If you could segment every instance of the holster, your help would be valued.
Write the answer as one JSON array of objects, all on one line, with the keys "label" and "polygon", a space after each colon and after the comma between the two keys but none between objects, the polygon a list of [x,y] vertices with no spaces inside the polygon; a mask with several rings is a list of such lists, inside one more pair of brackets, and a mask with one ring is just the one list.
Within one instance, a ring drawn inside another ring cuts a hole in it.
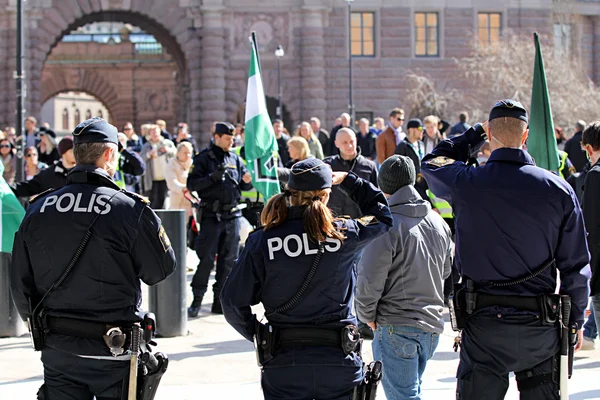
[{"label": "holster", "polygon": [[542,325],[549,326],[556,326],[558,320],[560,309],[560,295],[556,294],[541,294],[537,296],[540,315],[540,320]]},{"label": "holster", "polygon": [[381,380],[382,374],[382,361],[372,361],[365,369],[364,376],[363,380],[358,387],[355,388],[353,395],[353,400],[375,400],[378,385]]},{"label": "holster", "polygon": [[29,306],[29,311],[30,315],[27,321],[32,345],[35,351],[41,351],[44,347],[46,336],[46,326],[43,315],[43,308],[39,313],[33,314],[33,308],[31,299],[28,300]]},{"label": "holster", "polygon": [[168,366],[168,359],[167,355],[160,352],[155,353],[145,352],[140,357],[140,362],[138,370],[138,389],[137,400],[153,400],[162,377],[166,371]]},{"label": "holster", "polygon": [[463,330],[466,326],[466,322],[468,315],[466,311],[466,299],[465,294],[461,286],[456,284],[454,286],[454,290],[449,297],[449,311],[451,326],[454,331],[459,331]]},{"label": "holster", "polygon": [[269,323],[263,324],[256,320],[255,323],[255,333],[254,338],[255,350],[258,364],[261,368],[272,359],[276,350],[276,346],[278,342],[278,330]]}]

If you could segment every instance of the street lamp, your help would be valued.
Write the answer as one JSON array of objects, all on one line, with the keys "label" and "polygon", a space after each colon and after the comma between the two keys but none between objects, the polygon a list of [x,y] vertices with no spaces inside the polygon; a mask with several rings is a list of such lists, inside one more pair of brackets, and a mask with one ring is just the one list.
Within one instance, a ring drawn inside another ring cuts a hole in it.
[{"label": "street lamp", "polygon": [[352,60],[352,40],[351,36],[352,22],[352,7],[351,5],[353,0],[346,0],[348,7],[348,44],[349,66],[349,112],[351,119],[351,127],[354,128],[355,122],[355,114],[353,98],[353,83]]},{"label": "street lamp", "polygon": [[277,65],[278,87],[278,105],[276,115],[277,115],[277,119],[282,119],[282,103],[281,84],[280,63],[280,59],[285,55],[284,50],[282,46],[278,44],[278,46],[274,53],[277,59]]}]

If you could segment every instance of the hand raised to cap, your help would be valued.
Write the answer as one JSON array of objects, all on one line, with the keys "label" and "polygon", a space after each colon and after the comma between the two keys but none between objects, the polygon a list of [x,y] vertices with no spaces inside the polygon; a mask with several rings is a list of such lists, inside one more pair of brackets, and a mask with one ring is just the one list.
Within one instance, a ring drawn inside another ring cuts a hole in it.
[{"label": "hand raised to cap", "polygon": [[333,172],[332,173],[332,185],[338,185],[345,179],[348,174],[348,172],[335,171]]}]

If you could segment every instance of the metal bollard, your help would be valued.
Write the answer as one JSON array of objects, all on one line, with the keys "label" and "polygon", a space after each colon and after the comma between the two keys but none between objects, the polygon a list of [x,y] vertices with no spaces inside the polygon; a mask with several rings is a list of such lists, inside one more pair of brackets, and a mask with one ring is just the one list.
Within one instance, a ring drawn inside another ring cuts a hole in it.
[{"label": "metal bollard", "polygon": [[167,337],[184,336],[188,334],[187,325],[186,256],[187,252],[186,239],[186,219],[184,210],[154,210],[162,222],[163,227],[171,242],[177,262],[176,269],[170,277],[154,286],[149,288],[149,311],[155,313],[156,317],[157,335],[161,337]]},{"label": "metal bollard", "polygon": [[18,313],[12,298],[10,286],[10,270],[11,254],[3,252],[0,255],[0,337],[13,337],[20,336],[28,332],[25,324]]}]

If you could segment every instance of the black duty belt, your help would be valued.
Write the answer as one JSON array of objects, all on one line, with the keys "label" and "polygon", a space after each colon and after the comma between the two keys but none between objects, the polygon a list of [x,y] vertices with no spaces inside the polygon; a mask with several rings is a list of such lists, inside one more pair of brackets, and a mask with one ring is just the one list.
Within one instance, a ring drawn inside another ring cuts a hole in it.
[{"label": "black duty belt", "polygon": [[475,310],[495,306],[502,307],[513,308],[524,311],[536,312],[540,312],[540,305],[538,297],[524,296],[493,295],[485,293],[477,292],[476,305]]},{"label": "black duty belt", "polygon": [[229,212],[233,209],[239,205],[237,204],[229,204],[223,205],[212,203],[207,202],[205,203],[201,202],[200,204],[200,208],[210,212]]},{"label": "black duty belt", "polygon": [[78,319],[47,316],[46,319],[46,329],[51,333],[69,336],[79,337],[98,340],[102,340],[108,330],[114,327],[120,327],[123,332],[128,332],[131,328],[131,326],[125,326],[117,324],[109,324]]},{"label": "black duty belt", "polygon": [[279,345],[282,347],[317,346],[324,346],[341,348],[342,344],[342,335],[340,329],[312,328],[282,328],[279,332]]}]

